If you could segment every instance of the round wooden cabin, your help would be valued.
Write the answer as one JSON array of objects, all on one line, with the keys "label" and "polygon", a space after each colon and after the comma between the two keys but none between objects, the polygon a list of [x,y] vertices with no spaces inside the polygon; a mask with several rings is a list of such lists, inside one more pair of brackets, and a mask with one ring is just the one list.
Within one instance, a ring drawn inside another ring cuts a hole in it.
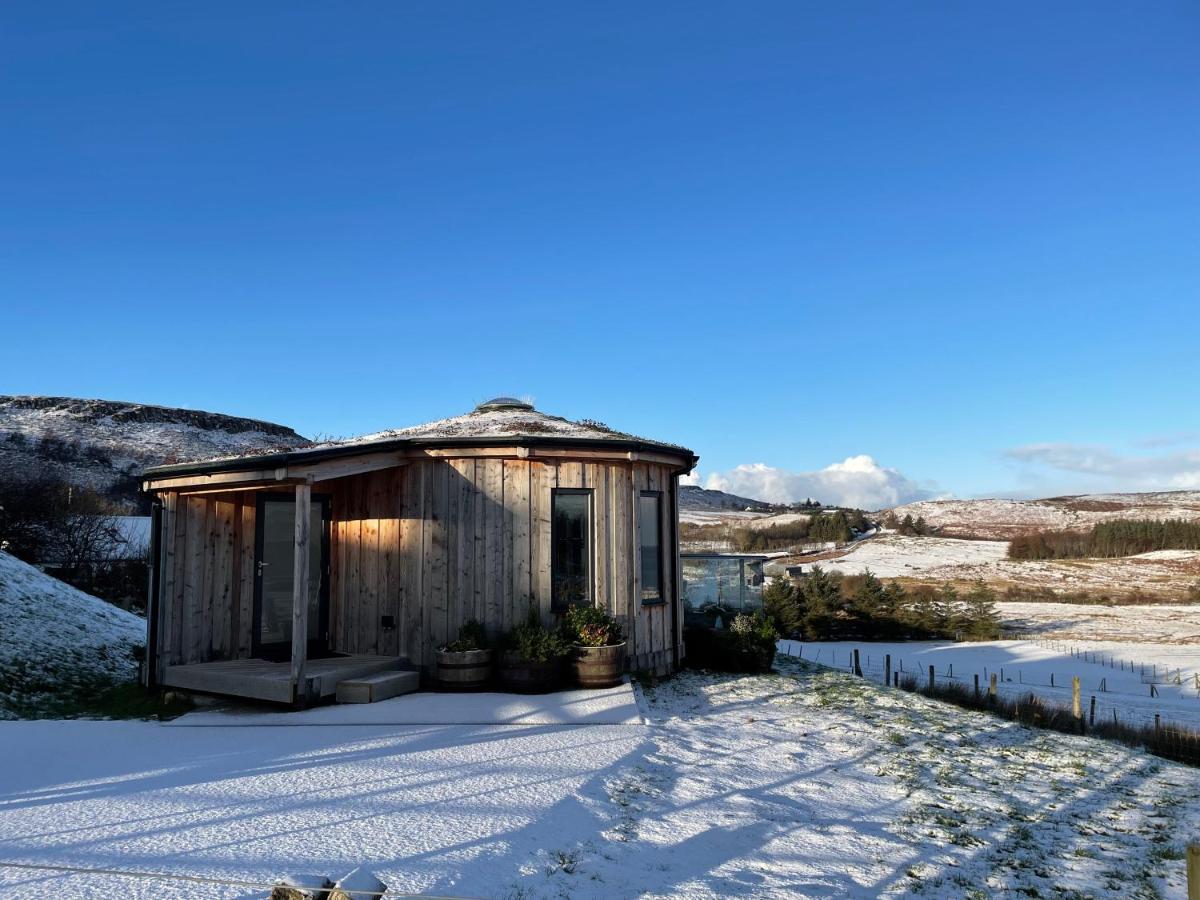
[{"label": "round wooden cabin", "polygon": [[547,625],[571,603],[598,603],[625,624],[629,669],[664,674],[677,666],[683,653],[678,544],[678,478],[692,469],[698,458],[684,447],[639,438],[591,421],[571,422],[510,398],[497,398],[464,415],[409,428],[293,450],[157,467],[145,472],[143,488],[154,496],[154,560],[149,617],[147,683],[287,702],[309,701],[332,694],[339,680],[408,665],[428,669],[434,649],[454,639],[465,620],[477,619],[496,637],[538,610]]}]

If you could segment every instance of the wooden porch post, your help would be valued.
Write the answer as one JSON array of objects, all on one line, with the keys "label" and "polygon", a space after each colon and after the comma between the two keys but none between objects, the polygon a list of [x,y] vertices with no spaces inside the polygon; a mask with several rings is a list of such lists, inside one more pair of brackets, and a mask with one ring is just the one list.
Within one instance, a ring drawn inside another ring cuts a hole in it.
[{"label": "wooden porch post", "polygon": [[291,664],[291,677],[294,701],[300,702],[304,700],[304,676],[307,658],[307,632],[309,584],[309,525],[311,494],[311,482],[296,484],[295,495],[294,562],[293,577],[293,610]]}]

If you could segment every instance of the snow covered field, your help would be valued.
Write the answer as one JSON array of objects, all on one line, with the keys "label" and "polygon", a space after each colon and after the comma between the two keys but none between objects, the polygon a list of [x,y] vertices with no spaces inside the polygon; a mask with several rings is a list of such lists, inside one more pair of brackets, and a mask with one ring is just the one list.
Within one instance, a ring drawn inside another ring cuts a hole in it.
[{"label": "snow covered field", "polygon": [[[830,897],[920,896],[936,898],[1045,896],[1066,891],[1094,897],[1184,897],[1182,849],[1200,821],[1200,772],[1114,745],[1029,729],[784,657],[778,675],[740,677],[685,673],[643,691],[648,725],[169,727],[139,722],[0,722],[0,861],[266,881],[286,873],[342,873],[362,863],[395,890],[489,897]],[[22,869],[0,864],[0,894],[7,898],[144,897],[250,898],[262,892],[203,883]]]},{"label": "snow covered field", "polygon": [[847,575],[863,574],[868,571],[881,578],[890,578],[925,575],[935,575],[947,569],[957,570],[963,567],[980,567],[994,565],[1006,558],[1008,543],[1004,541],[976,541],[923,537],[909,537],[896,534],[884,534],[869,540],[857,543],[843,556],[819,563],[826,571],[839,571]]},{"label": "snow covered field", "polygon": [[1135,589],[1146,593],[1181,594],[1200,580],[1200,551],[1159,551],[1126,558],[1043,561],[1007,559],[1007,541],[984,541],[931,537],[913,537],[885,533],[877,537],[854,544],[843,556],[818,562],[826,571],[840,571],[848,575],[870,572],[881,578],[910,578],[934,581],[969,581],[981,578],[995,585],[1022,585],[1066,591],[1108,592],[1119,596]]},{"label": "snow covered field", "polygon": [[145,620],[74,588],[0,550],[0,719],[31,715],[63,692],[88,689],[97,681],[133,680],[138,672],[133,649],[145,643]]},{"label": "snow covered field", "polygon": [[[1080,677],[1085,711],[1092,696],[1097,698],[1097,717],[1111,718],[1114,709],[1122,722],[1152,725],[1155,712],[1161,715],[1163,721],[1200,729],[1200,646],[1177,646],[1143,643],[1087,641],[1020,641],[967,642],[816,642],[782,641],[780,652],[795,655],[820,664],[848,668],[854,648],[860,650],[860,664],[869,677],[880,678],[885,666],[885,655],[891,654],[892,668],[927,679],[928,665],[934,665],[938,681],[955,680],[971,688],[974,674],[979,674],[981,689],[986,688],[991,673],[997,673],[1002,679],[997,688],[1009,696],[1033,693],[1069,708],[1072,697],[1071,678]],[[1151,697],[1152,682],[1158,696]]]},{"label": "snow covered field", "polygon": [[1200,605],[1167,605],[1108,606],[1033,602],[999,602],[997,607],[1005,630],[1033,633],[1045,638],[1084,641],[1114,641],[1200,645]]},{"label": "snow covered field", "polygon": [[1098,494],[1031,500],[1011,500],[997,499],[920,501],[894,508],[893,512],[900,518],[909,515],[924,518],[930,526],[954,533],[976,537],[1006,539],[1033,529],[1071,529],[1086,530],[1098,522],[1116,519],[1200,519],[1200,490],[1118,494]]}]

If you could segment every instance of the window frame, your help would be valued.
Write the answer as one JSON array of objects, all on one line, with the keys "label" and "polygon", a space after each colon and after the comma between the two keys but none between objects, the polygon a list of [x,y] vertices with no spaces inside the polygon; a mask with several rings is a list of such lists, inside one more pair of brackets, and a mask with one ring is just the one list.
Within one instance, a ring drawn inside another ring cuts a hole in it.
[{"label": "window frame", "polygon": [[[642,606],[652,606],[661,605],[666,602],[664,552],[663,527],[664,519],[663,500],[664,492],[660,490],[640,490],[638,497],[638,556],[640,600]],[[656,536],[658,571],[657,597],[646,598],[646,592],[643,559],[646,548],[643,542],[642,535],[646,533],[642,517],[641,500],[645,497],[653,497],[656,501],[656,512],[653,532]]]},{"label": "window frame", "polygon": [[[551,587],[550,607],[552,613],[563,613],[573,605],[596,605],[596,595],[594,577],[593,553],[595,544],[594,489],[588,488],[556,488],[551,489],[550,521],[551,529],[550,577]],[[555,511],[555,502],[559,495],[582,495],[586,500],[584,539],[584,583],[586,587],[586,597],[581,600],[572,601],[560,599],[556,574],[558,555],[558,540]]]}]

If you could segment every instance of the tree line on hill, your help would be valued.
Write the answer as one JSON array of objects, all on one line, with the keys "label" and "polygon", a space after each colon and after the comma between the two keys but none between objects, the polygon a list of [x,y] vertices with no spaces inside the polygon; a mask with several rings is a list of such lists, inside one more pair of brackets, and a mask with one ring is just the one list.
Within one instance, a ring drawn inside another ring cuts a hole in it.
[{"label": "tree line on hill", "polygon": [[919,516],[914,520],[911,514],[906,514],[903,519],[899,519],[893,511],[889,511],[884,519],[884,527],[902,535],[911,536],[926,536],[930,534],[931,530],[923,516]]},{"label": "tree line on hill", "polygon": [[1174,549],[1200,549],[1200,522],[1181,519],[1153,520],[1118,519],[1098,523],[1089,531],[1044,530],[1016,536],[1009,542],[1008,555],[1011,559],[1039,560],[1124,557],[1157,550]]},{"label": "tree line on hill", "polygon": [[815,565],[811,573],[800,579],[777,578],[763,590],[763,608],[782,636],[810,640],[913,640],[945,638],[995,639],[1000,628],[995,592],[980,579],[964,593],[947,583],[937,587],[920,585],[907,588],[894,581],[885,583],[871,573],[855,576],[828,573]]},{"label": "tree line on hill", "polygon": [[792,522],[776,524],[757,529],[749,526],[735,526],[730,528],[728,538],[731,546],[735,551],[752,553],[780,549],[788,549],[799,544],[832,543],[845,543],[853,539],[854,534],[868,529],[870,524],[861,510],[843,510],[839,509]]},{"label": "tree line on hill", "polygon": [[148,579],[148,561],[145,547],[130,545],[119,524],[120,506],[104,494],[52,477],[0,481],[0,548],[26,562],[43,567],[56,577],[82,590],[126,608],[140,611],[145,608]]}]

